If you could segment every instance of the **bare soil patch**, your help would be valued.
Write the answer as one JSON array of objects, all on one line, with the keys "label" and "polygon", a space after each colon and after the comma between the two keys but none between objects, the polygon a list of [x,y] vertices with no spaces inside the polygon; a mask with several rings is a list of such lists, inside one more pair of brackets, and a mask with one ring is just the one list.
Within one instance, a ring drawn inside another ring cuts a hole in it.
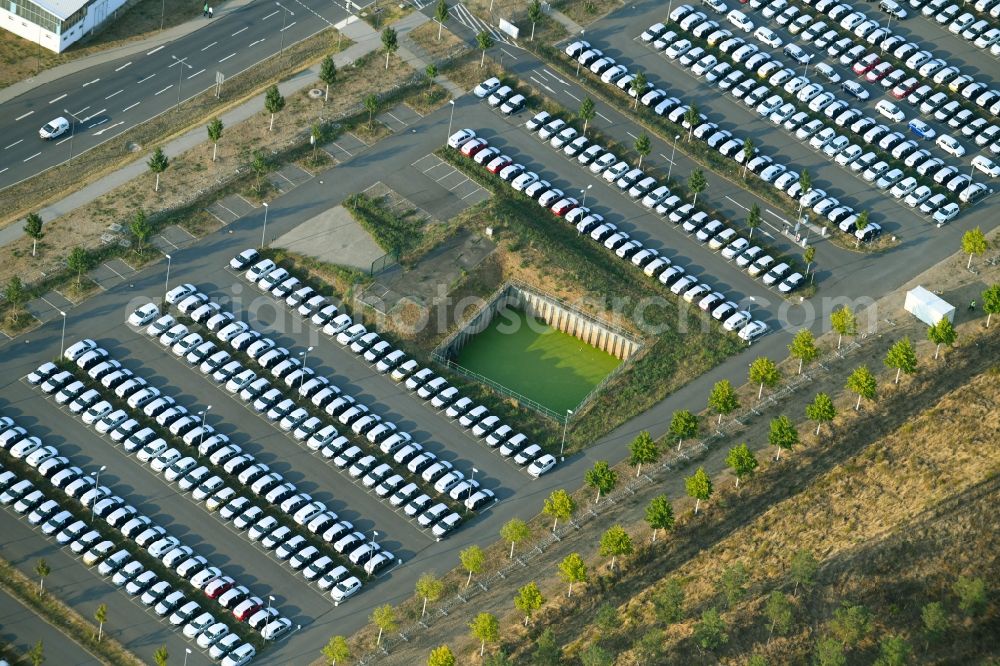
[{"label": "bare soil patch", "polygon": [[469,46],[447,28],[447,21],[440,31],[440,39],[438,39],[439,29],[439,24],[432,20],[415,28],[408,33],[408,37],[431,57],[432,61],[437,62],[456,55],[464,51],[470,50]]}]

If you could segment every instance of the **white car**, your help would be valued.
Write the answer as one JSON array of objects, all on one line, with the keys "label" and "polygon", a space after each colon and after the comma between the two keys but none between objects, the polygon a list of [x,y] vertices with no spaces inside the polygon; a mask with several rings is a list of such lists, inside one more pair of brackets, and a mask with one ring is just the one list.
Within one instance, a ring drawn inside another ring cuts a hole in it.
[{"label": "white car", "polygon": [[476,86],[473,91],[478,98],[484,98],[495,92],[501,85],[499,78],[495,77],[491,77]]},{"label": "white car", "polygon": [[1000,177],[1000,164],[983,155],[975,156],[970,162],[973,167],[989,177],[994,178]]},{"label": "white car", "polygon": [[174,304],[178,303],[189,295],[193,294],[197,291],[195,286],[189,283],[185,283],[174,288],[168,291],[165,298],[169,304]]},{"label": "white car", "polygon": [[939,136],[935,142],[937,146],[946,152],[956,157],[963,157],[966,151],[964,147],[952,136],[943,134]]},{"label": "white car", "polygon": [[159,316],[159,310],[155,304],[151,303],[147,303],[138,307],[128,318],[128,323],[133,326],[139,327],[147,325],[155,318]]},{"label": "white car", "polygon": [[782,45],[783,41],[775,32],[765,26],[761,26],[754,31],[753,36],[767,46],[773,48],[777,48]]},{"label": "white car", "polygon": [[448,146],[457,150],[462,145],[474,138],[476,138],[476,133],[470,129],[463,129],[454,133],[448,140]]},{"label": "white car", "polygon": [[876,110],[885,117],[895,122],[901,122],[906,118],[905,114],[897,105],[890,101],[884,99],[878,101],[875,106]]},{"label": "white car", "polygon": [[47,140],[51,140],[60,136],[70,129],[70,122],[64,117],[58,117],[40,128],[39,133],[40,138]]},{"label": "white car", "polygon": [[543,475],[552,469],[556,463],[556,458],[549,454],[545,454],[531,462],[527,470],[528,474],[533,477],[537,478]]},{"label": "white car", "polygon": [[728,13],[726,18],[730,23],[746,32],[751,32],[754,28],[754,24],[743,12],[734,9]]}]

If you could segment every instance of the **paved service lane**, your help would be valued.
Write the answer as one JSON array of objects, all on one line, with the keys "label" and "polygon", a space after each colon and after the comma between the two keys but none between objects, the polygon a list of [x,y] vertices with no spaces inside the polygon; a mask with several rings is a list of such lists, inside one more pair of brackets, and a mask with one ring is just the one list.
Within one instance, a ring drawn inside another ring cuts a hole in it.
[{"label": "paved service lane", "polygon": [[102,662],[85,650],[61,631],[43,619],[4,591],[0,589],[0,639],[19,653],[26,653],[33,648],[37,641],[42,641],[46,662],[68,666],[93,666]]}]

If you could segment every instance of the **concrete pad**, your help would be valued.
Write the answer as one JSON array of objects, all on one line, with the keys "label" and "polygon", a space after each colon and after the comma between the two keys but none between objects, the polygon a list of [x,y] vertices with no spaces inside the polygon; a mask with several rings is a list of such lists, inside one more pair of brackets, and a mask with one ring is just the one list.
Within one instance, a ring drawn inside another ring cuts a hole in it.
[{"label": "concrete pad", "polygon": [[228,224],[250,213],[255,209],[253,205],[241,196],[235,194],[226,197],[214,203],[205,209],[224,224]]},{"label": "concrete pad", "polygon": [[59,316],[59,312],[52,305],[41,298],[28,301],[24,308],[33,316],[40,321],[47,322]]},{"label": "concrete pad", "polygon": [[368,272],[373,262],[387,254],[354,219],[344,207],[338,205],[304,222],[289,232],[274,240],[272,245],[311,256],[321,260],[354,268]]},{"label": "concrete pad", "polygon": [[294,164],[288,164],[275,173],[288,182],[293,188],[297,187],[310,180],[314,177],[311,173]]},{"label": "concrete pad", "polygon": [[110,267],[105,264],[101,264],[88,273],[88,277],[94,280],[102,289],[106,290],[116,285],[122,280],[122,276]]},{"label": "concrete pad", "polygon": [[166,254],[191,244],[196,239],[192,235],[180,227],[175,225],[171,225],[164,228],[155,236],[151,239],[150,244]]}]

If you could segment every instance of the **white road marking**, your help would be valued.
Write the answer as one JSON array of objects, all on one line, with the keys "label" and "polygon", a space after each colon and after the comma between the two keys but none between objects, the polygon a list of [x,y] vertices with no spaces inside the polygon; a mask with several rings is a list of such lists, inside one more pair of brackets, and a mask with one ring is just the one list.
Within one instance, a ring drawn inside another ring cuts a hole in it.
[{"label": "white road marking", "polygon": [[564,92],[575,100],[579,102],[581,101],[580,98],[577,97],[567,90],[564,90]]},{"label": "white road marking", "polygon": [[10,167],[6,167],[2,169],[0,169],[0,174],[1,174],[8,170],[9,168]]},{"label": "white road marking", "polygon": [[248,29],[248,26],[246,26],[231,34],[233,35],[230,36],[234,37],[239,34]]},{"label": "white road marking", "polygon": [[33,155],[23,160],[23,162],[26,162],[41,154],[42,153],[38,152]]},{"label": "white road marking", "polygon": [[744,210],[749,210],[749,208],[741,204],[728,195],[726,195],[725,199],[727,199],[735,205],[740,208]]},{"label": "white road marking", "polygon": [[50,104],[57,102],[67,97],[68,93],[65,93],[53,99],[48,102]]},{"label": "white road marking", "polygon": [[84,118],[80,121],[84,123],[87,122],[96,116],[105,112],[107,108],[104,108],[99,111],[95,112]]},{"label": "white road marking", "polygon": [[508,56],[514,60],[518,60],[517,56],[516,56],[505,49],[501,48],[501,51]]},{"label": "white road marking", "polygon": [[219,63],[221,63],[236,55],[235,51],[234,53],[231,54],[219,60]]},{"label": "white road marking", "polygon": [[283,32],[285,30],[289,29],[297,23],[294,20],[292,23],[288,24],[279,31],[279,32]]},{"label": "white road marking", "polygon": [[140,84],[152,78],[157,74],[153,73],[136,82]]},{"label": "white road marking", "polygon": [[120,121],[103,129],[93,133],[95,136],[99,136],[108,131],[120,125],[124,125],[124,121]]},{"label": "white road marking", "polygon": [[82,84],[82,87],[86,87],[100,81],[100,78],[95,78],[95,79],[86,83]]},{"label": "white road marking", "polygon": [[634,139],[638,140],[638,136],[635,135],[629,131],[626,131],[626,133]]},{"label": "white road marking", "polygon": [[192,78],[205,71],[205,69],[204,68],[187,77],[188,81],[189,80]]},{"label": "white road marking", "polygon": [[84,112],[90,108],[89,104],[88,106],[83,108],[72,114],[78,116],[83,114]]},{"label": "white road marking", "polygon": [[263,38],[260,39],[255,41],[250,44],[249,47],[252,47],[266,40]]},{"label": "white road marking", "polygon": [[165,45],[159,45],[161,46],[157,47],[150,51],[146,53],[147,56],[155,53],[163,49]]},{"label": "white road marking", "polygon": [[120,71],[124,69],[132,64],[132,61],[129,61],[129,62],[115,69],[116,72]]},{"label": "white road marking", "polygon": [[69,137],[67,137],[55,143],[57,144],[54,145],[60,145],[65,142],[70,140],[73,137],[71,136]]},{"label": "white road marking", "polygon": [[105,98],[106,100],[111,98],[123,92],[123,89],[121,89],[116,92],[109,95]]},{"label": "white road marking", "polygon": [[88,129],[92,129],[105,123],[109,120],[108,118],[104,118],[86,128]]},{"label": "white road marking", "polygon": [[564,85],[570,85],[568,82],[560,78],[559,76],[552,72],[547,69],[543,68],[543,72],[544,71],[551,76]]},{"label": "white road marking", "polygon": [[139,105],[140,103],[141,102],[136,102],[131,105],[127,107],[122,110],[123,113]]},{"label": "white road marking", "polygon": [[528,78],[530,78],[538,84],[547,90],[553,93],[554,95],[555,91],[553,89],[546,84],[536,79],[533,75]]},{"label": "white road marking", "polygon": [[277,14],[278,12],[278,10],[275,11],[261,18],[263,19],[260,20],[265,20]]},{"label": "white road marking", "polygon": [[213,42],[210,44],[201,49],[202,52],[208,49],[217,44],[219,42],[215,41],[217,42]]},{"label": "white road marking", "polygon": [[597,115],[603,119],[608,122],[611,122],[611,119],[599,112],[597,112]]},{"label": "white road marking", "polygon": [[33,114],[35,112],[32,110],[17,117],[15,120],[18,121],[27,117]]},{"label": "white road marking", "polygon": [[155,96],[160,94],[171,88],[172,88],[172,84],[171,84],[166,87],[155,93]]},{"label": "white road marking", "polygon": [[17,145],[23,142],[23,139],[21,139],[4,147],[5,150]]}]

